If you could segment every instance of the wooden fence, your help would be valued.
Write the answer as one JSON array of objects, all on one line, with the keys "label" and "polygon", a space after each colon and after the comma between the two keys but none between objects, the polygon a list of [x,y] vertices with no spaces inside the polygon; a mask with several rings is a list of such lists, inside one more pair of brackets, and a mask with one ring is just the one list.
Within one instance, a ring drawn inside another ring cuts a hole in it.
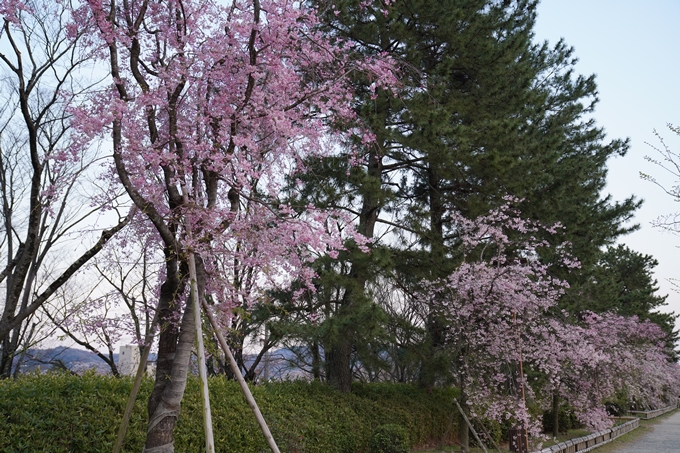
[{"label": "wooden fence", "polygon": [[631,414],[635,414],[638,417],[642,419],[649,419],[654,418],[676,409],[678,406],[672,405],[659,409],[651,411],[630,411]]},{"label": "wooden fence", "polygon": [[582,437],[568,440],[533,453],[566,453],[587,452],[607,443],[620,436],[638,427],[639,427],[640,418],[636,418],[628,422],[618,426]]}]

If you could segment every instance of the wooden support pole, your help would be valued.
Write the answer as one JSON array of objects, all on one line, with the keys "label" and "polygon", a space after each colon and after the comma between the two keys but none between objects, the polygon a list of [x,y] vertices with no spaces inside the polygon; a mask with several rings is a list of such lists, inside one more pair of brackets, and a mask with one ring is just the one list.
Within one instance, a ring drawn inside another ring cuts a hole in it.
[{"label": "wooden support pole", "polygon": [[[189,247],[187,253],[190,282],[190,296],[194,311],[194,319],[196,335],[198,366],[200,381],[204,427],[205,440],[206,444],[205,449],[207,453],[215,453],[215,449],[212,422],[206,364],[203,338],[201,312],[198,292],[197,273],[195,256],[193,250]],[[185,228],[187,239],[192,241],[192,230],[191,223],[185,220]],[[188,194],[186,186],[182,186],[183,200],[186,208],[189,206]]]},{"label": "wooden support pole", "polygon": [[199,302],[197,283],[195,258],[193,253],[189,251],[189,268],[191,283],[191,296],[194,307],[194,319],[196,326],[196,332],[197,350],[199,374],[201,386],[201,391],[203,406],[204,429],[206,444],[206,453],[215,453],[215,448],[211,413],[209,391],[207,377],[207,370],[203,338],[201,312],[201,308]]},{"label": "wooden support pole", "polygon": [[271,433],[247,384],[244,379],[220,329],[213,317],[205,300],[201,300],[204,312],[210,323],[218,339],[219,344],[227,357],[232,371],[236,377],[243,392],[248,404],[253,412],[267,442],[273,453],[281,453]]},{"label": "wooden support pole", "polygon": [[158,312],[156,312],[150,326],[149,331],[145,337],[145,345],[141,355],[139,364],[131,392],[129,396],[123,416],[123,419],[119,428],[116,441],[113,449],[113,453],[120,453],[131,415],[146,367],[154,336],[154,330],[158,317]]},{"label": "wooden support pole", "polygon": [[493,439],[491,435],[486,429],[483,423],[480,420],[480,425],[479,425],[484,433],[487,437],[493,446],[495,450],[501,453],[500,449],[496,442]]},{"label": "wooden support pole", "polygon": [[485,446],[482,442],[474,428],[468,418],[464,412],[457,399],[453,399],[464,420],[470,429],[473,434],[473,435],[481,447],[484,452],[484,453],[488,453],[488,452]]}]

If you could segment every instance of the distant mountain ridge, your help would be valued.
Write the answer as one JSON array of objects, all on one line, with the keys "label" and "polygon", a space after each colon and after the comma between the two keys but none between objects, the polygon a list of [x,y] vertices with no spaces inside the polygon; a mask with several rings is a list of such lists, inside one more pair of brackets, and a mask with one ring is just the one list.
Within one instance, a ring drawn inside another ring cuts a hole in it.
[{"label": "distant mountain ridge", "polygon": [[[41,349],[37,348],[30,349],[21,356],[16,358],[20,363],[20,373],[43,372],[60,370],[67,370],[79,374],[92,369],[99,374],[110,374],[111,370],[108,364],[92,352],[82,349],[63,346],[58,347]],[[269,352],[269,377],[274,380],[296,378],[305,378],[306,373],[295,366],[290,365],[302,351],[296,351],[286,348],[277,349]],[[256,359],[256,354],[244,354],[245,363],[250,364]],[[257,366],[258,374],[262,373],[264,365],[264,360]],[[152,362],[156,360],[156,353],[151,353],[148,360]],[[113,353],[114,360],[118,365],[119,353]]]},{"label": "distant mountain ridge", "polygon": [[[111,371],[109,365],[106,363],[94,353],[86,350],[62,346],[58,346],[53,348],[37,349],[30,349],[22,356],[14,360],[20,360],[20,373],[28,373],[38,371],[47,371],[67,368],[69,370],[78,373],[93,369],[100,374],[109,374]],[[149,361],[155,361],[156,355],[150,353]],[[118,364],[118,353],[113,353],[114,361]]]}]

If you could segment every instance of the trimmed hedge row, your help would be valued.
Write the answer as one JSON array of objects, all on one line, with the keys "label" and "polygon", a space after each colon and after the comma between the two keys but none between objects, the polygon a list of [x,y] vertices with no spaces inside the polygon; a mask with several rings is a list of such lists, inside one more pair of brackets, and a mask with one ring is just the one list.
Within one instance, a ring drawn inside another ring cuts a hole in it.
[{"label": "trimmed hedge row", "polygon": [[[282,452],[309,453],[345,453],[368,452],[372,432],[382,424],[399,425],[405,429],[413,446],[438,443],[447,431],[451,437],[458,430],[451,424],[455,389],[439,390],[429,394],[412,386],[389,384],[357,384],[351,394],[341,394],[318,382],[310,383],[299,381],[272,383],[251,388]],[[0,381],[0,452],[111,452],[113,444],[131,386],[131,380],[88,374],[81,377],[62,374],[25,375],[17,380]],[[214,378],[209,382],[217,452],[259,453],[268,451],[265,441],[236,383],[222,378]],[[198,380],[190,378],[176,432],[175,448],[179,452],[198,452],[204,449]],[[153,384],[152,380],[145,380],[137,400],[126,439],[124,451],[137,452],[142,450],[147,416],[145,405]]]}]

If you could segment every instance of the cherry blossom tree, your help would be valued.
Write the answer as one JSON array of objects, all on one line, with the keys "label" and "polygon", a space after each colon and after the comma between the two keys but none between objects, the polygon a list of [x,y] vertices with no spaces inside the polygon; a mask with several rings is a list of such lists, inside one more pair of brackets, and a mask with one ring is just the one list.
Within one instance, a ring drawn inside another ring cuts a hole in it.
[{"label": "cherry blossom tree", "polygon": [[[654,323],[608,313],[600,316],[586,311],[576,320],[557,309],[558,300],[568,286],[566,282],[552,276],[551,269],[540,261],[541,250],[549,246],[547,242],[534,239],[542,229],[553,234],[559,226],[547,228],[521,218],[517,212],[508,205],[472,221],[455,214],[451,215],[461,249],[460,264],[446,279],[425,284],[426,297],[436,301],[447,326],[447,343],[453,350],[455,378],[460,389],[463,407],[486,418],[516,424],[527,429],[532,436],[540,438],[541,428],[539,420],[532,419],[527,409],[526,401],[531,400],[548,409],[555,394],[568,403],[586,426],[594,430],[610,426],[604,402],[623,389],[632,400],[643,401],[650,406],[659,407],[678,390],[678,365],[669,362],[664,350],[665,333]],[[579,264],[569,256],[566,245],[552,250],[562,256],[560,265],[574,270]],[[460,441],[465,445],[468,431],[464,425]],[[527,374],[536,377],[536,381],[528,381]]]},{"label": "cherry blossom tree", "polygon": [[392,82],[389,62],[376,58],[371,61],[350,58],[351,45],[338,39],[331,44],[316,30],[316,14],[299,3],[281,0],[216,2],[208,0],[121,1],[90,0],[74,12],[75,21],[69,29],[76,33],[80,22],[92,16],[99,31],[91,42],[109,62],[111,87],[93,94],[89,104],[73,110],[83,135],[111,137],[113,149],[112,173],[159,236],[165,264],[157,309],[161,326],[155,387],[149,401],[149,424],[145,450],[157,452],[173,451],[173,429],[179,412],[196,328],[191,304],[185,304],[188,287],[188,255],[196,258],[198,297],[210,296],[228,307],[235,305],[233,280],[219,275],[220,261],[251,263],[262,271],[257,278],[259,287],[285,287],[294,279],[309,283],[313,275],[303,264],[315,256],[343,247],[338,230],[344,220],[309,206],[290,206],[279,201],[285,176],[298,171],[304,158],[331,150],[337,134],[329,128],[329,122],[343,123],[351,133],[355,130],[348,76],[355,70],[372,74],[378,87]]},{"label": "cherry blossom tree", "polygon": [[[454,213],[449,215],[458,235],[461,262],[447,278],[424,285],[429,297],[436,302],[447,327],[447,342],[453,350],[453,370],[457,384],[460,388],[462,407],[499,421],[509,420],[537,435],[540,431],[537,421],[530,419],[525,398],[533,395],[521,372],[521,362],[533,359],[525,352],[525,344],[534,342],[530,327],[540,322],[550,308],[554,307],[567,285],[564,281],[551,277],[547,266],[541,262],[539,252],[549,244],[535,239],[540,230],[546,229],[535,223],[523,219],[508,204],[472,221]],[[467,425],[461,423],[460,443],[467,449]],[[566,266],[577,266],[565,254],[563,262]],[[558,226],[546,230],[555,231]]]},{"label": "cherry blossom tree", "polygon": [[592,430],[600,430],[612,426],[604,404],[609,399],[613,399],[617,392],[623,392],[629,401],[648,408],[661,408],[673,402],[680,390],[679,365],[668,360],[664,343],[666,335],[659,326],[648,320],[642,322],[635,317],[625,317],[612,313],[596,314],[589,311],[579,314],[579,320],[553,319],[533,329],[538,341],[530,346],[532,356],[541,358],[538,367],[548,378],[544,383],[543,394],[554,395],[567,402],[581,422]]}]

